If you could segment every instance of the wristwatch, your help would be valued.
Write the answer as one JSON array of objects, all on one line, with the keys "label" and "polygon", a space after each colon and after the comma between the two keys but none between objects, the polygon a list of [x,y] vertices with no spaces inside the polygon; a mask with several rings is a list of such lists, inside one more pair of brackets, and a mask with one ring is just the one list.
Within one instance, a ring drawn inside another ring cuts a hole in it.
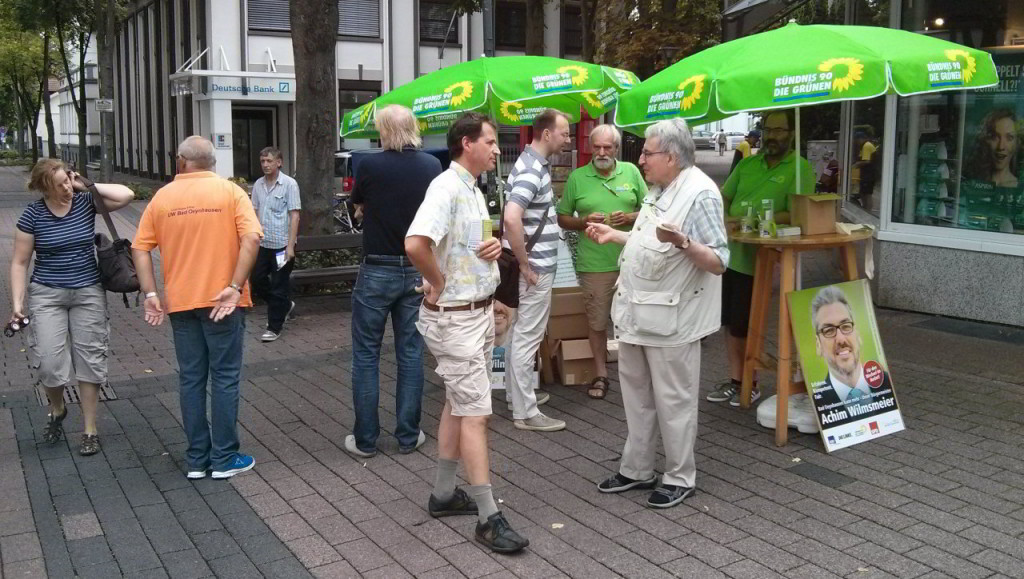
[{"label": "wristwatch", "polygon": [[242,292],[242,287],[238,284],[234,282],[231,282],[228,286],[240,293]]},{"label": "wristwatch", "polygon": [[154,292],[147,292],[144,297],[147,299],[151,298],[156,297],[158,296],[157,292],[153,291]]}]

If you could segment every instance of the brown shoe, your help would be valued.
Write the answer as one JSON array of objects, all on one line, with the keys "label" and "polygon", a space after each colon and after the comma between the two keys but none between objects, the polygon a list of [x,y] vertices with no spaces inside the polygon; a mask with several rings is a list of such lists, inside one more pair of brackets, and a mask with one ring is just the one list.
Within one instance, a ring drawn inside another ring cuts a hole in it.
[{"label": "brown shoe", "polygon": [[97,454],[100,450],[101,446],[97,435],[93,434],[83,434],[81,445],[79,452],[81,456],[89,456]]}]

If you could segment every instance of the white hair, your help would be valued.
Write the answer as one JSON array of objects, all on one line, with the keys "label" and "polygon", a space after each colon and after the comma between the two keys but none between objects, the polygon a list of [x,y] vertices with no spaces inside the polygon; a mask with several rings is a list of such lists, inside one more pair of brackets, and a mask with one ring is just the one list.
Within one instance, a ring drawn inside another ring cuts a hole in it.
[{"label": "white hair", "polygon": [[182,159],[188,164],[200,170],[209,170],[214,168],[216,164],[216,159],[212,142],[204,137],[194,135],[186,138],[178,147],[177,152],[177,156]]},{"label": "white hair", "polygon": [[419,148],[422,143],[417,119],[409,108],[399,105],[390,105],[376,111],[375,116],[375,124],[380,135],[381,147],[385,149],[399,151],[406,147]]},{"label": "white hair", "polygon": [[695,165],[695,146],[689,129],[685,120],[677,118],[660,121],[648,127],[645,132],[646,139],[658,138],[661,149],[671,154],[676,158],[678,167],[681,171]]},{"label": "white hair", "polygon": [[593,128],[589,136],[589,137],[592,142],[595,137],[602,135],[611,136],[617,151],[621,148],[621,135],[617,129],[617,128],[610,124],[600,124]]}]

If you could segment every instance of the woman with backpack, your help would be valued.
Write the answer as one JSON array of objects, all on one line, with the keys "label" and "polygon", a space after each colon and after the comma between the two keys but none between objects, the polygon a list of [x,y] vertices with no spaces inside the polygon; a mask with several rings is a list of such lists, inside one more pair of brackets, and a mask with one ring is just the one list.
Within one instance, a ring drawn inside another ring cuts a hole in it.
[{"label": "woman with backpack", "polygon": [[[33,167],[27,188],[40,192],[43,197],[31,203],[18,219],[11,270],[12,315],[7,328],[22,327],[26,318],[30,321],[29,341],[40,381],[49,401],[49,415],[43,434],[44,442],[57,443],[64,435],[63,422],[67,415],[63,391],[73,376],[78,381],[84,425],[80,453],[84,456],[96,454],[100,449],[96,426],[99,386],[106,381],[108,340],[107,307],[94,245],[96,203],[103,203],[107,210],[115,211],[135,199],[132,190],[120,184],[96,184],[97,199],[74,172],[67,169],[59,159],[42,159]],[[28,278],[29,260],[35,256],[32,278]]]}]

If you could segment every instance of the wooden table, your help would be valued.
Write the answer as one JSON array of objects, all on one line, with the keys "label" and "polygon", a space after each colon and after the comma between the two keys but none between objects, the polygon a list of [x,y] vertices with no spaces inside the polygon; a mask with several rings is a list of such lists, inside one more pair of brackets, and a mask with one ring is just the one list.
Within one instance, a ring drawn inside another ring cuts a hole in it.
[{"label": "wooden table", "polygon": [[[793,353],[793,338],[789,315],[787,293],[794,291],[797,277],[796,253],[836,248],[840,250],[842,272],[845,280],[856,280],[859,276],[854,243],[869,239],[874,234],[870,229],[846,235],[835,233],[818,235],[771,238],[760,237],[756,232],[750,233],[730,232],[730,241],[758,246],[755,265],[754,282],[748,333],[746,341],[740,402],[742,408],[749,408],[756,369],[771,370],[775,365],[777,377],[776,444],[781,447],[786,444],[788,436],[788,398],[790,393]],[[780,263],[780,287],[778,337],[778,357],[774,360],[763,354],[765,316],[771,300],[774,265]]]}]

